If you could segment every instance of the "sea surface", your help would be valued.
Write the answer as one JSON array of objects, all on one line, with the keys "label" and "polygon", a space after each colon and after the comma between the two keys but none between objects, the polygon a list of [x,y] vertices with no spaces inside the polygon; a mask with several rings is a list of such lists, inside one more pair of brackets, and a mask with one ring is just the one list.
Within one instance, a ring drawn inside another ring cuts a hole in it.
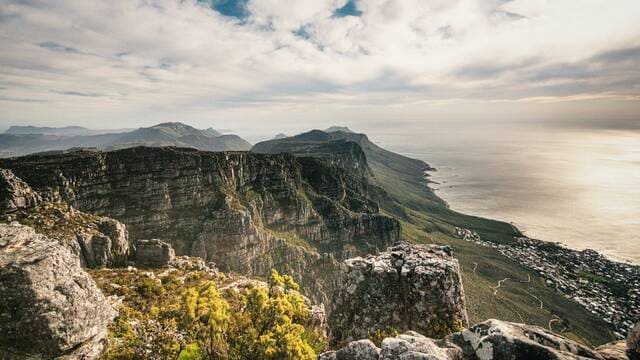
[{"label": "sea surface", "polygon": [[438,170],[431,173],[432,188],[456,210],[466,213],[511,222],[530,237],[562,243],[569,247],[577,249],[591,248],[603,253],[612,259],[640,263],[640,131],[565,128],[561,126],[507,126],[500,124],[478,126],[457,124],[422,124],[411,129],[400,129],[392,131],[370,131],[372,140],[384,147],[411,157],[422,159]]}]

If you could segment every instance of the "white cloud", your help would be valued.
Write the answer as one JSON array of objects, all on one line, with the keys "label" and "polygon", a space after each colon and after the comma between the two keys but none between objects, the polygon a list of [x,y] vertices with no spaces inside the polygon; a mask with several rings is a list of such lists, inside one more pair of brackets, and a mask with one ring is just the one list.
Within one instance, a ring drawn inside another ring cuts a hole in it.
[{"label": "white cloud", "polygon": [[33,1],[0,1],[0,121],[50,117],[53,108],[63,117],[90,118],[147,116],[163,109],[176,114],[193,112],[219,114],[231,108],[236,112],[253,107],[312,109],[329,105],[373,108],[382,104],[448,103],[452,98],[476,102],[528,98],[560,98],[602,94],[602,98],[637,99],[640,78],[638,54],[623,63],[595,62],[595,57],[610,50],[640,47],[640,1],[631,0],[527,0],[357,0],[360,16],[335,17],[333,12],[347,3],[343,0],[250,0],[247,5],[250,16],[242,21],[222,15],[205,4],[191,0]]}]

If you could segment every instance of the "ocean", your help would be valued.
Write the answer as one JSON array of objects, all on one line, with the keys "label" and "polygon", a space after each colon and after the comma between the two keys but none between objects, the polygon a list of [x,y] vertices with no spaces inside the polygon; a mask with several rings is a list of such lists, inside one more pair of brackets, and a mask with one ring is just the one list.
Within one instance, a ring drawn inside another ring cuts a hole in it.
[{"label": "ocean", "polygon": [[636,131],[573,128],[558,126],[506,126],[502,124],[475,126],[463,123],[448,124],[422,124],[411,129],[369,131],[371,140],[383,147],[425,161],[438,170],[430,173],[431,187],[456,210],[464,213],[511,222],[529,237],[561,243],[571,248],[579,249],[592,248],[618,261],[629,261],[640,264],[640,132]]}]

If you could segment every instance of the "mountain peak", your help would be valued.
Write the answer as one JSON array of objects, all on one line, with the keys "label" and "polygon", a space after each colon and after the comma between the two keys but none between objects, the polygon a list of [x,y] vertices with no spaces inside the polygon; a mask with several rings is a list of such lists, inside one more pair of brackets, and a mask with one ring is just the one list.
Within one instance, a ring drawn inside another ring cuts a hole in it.
[{"label": "mountain peak", "polygon": [[353,133],[355,132],[345,126],[330,126],[330,127],[324,130],[324,132],[340,132]]},{"label": "mountain peak", "polygon": [[152,126],[149,128],[169,128],[177,130],[180,129],[190,129],[197,130],[197,129],[189,125],[179,122],[163,122],[165,123],[160,123]]}]

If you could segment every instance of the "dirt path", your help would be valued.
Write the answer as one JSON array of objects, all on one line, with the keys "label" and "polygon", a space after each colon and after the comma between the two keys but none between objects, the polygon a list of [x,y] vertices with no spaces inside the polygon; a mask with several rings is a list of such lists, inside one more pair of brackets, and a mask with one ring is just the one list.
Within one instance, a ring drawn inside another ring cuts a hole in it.
[{"label": "dirt path", "polygon": [[491,288],[495,289],[494,290],[494,296],[497,296],[498,289],[502,286],[502,284],[508,280],[510,280],[511,279],[507,277],[507,278],[502,279],[497,282],[497,286]]},{"label": "dirt path", "polygon": [[534,295],[529,292],[526,293],[528,294],[539,302],[540,306],[540,309],[543,309],[543,305],[544,305],[543,301],[538,298],[538,297]]}]

